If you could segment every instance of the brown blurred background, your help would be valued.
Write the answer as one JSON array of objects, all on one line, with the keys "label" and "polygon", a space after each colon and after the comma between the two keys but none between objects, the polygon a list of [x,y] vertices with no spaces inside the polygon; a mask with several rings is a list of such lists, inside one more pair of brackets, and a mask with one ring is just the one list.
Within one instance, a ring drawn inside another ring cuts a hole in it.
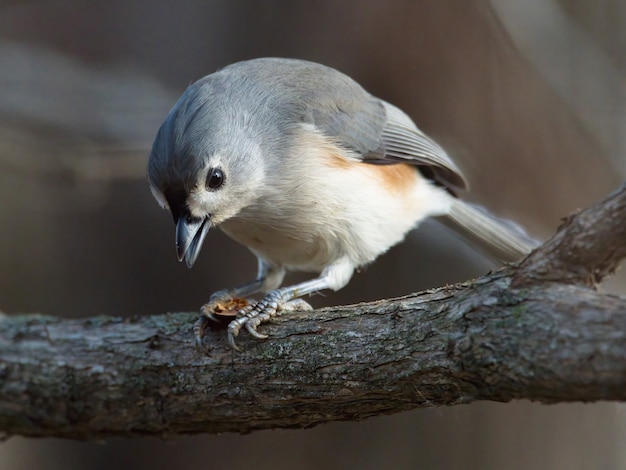
[{"label": "brown blurred background", "polygon": [[[619,0],[458,0],[266,1],[222,0],[181,2],[128,0],[93,2],[75,0],[13,1],[0,1],[0,310],[7,313],[36,312],[65,316],[148,314],[197,309],[214,290],[248,280],[256,268],[253,256],[215,230],[208,238],[196,267],[190,271],[175,260],[173,223],[151,198],[144,176],[147,153],[160,122],[187,84],[233,61],[262,56],[297,57],[325,63],[351,75],[373,93],[403,108],[454,157],[473,185],[467,197],[523,224],[538,238],[550,235],[562,216],[586,206],[615,188],[626,172],[626,27],[626,3]],[[334,423],[303,431],[270,431],[251,434],[109,441],[104,444],[13,438],[0,445],[0,469],[254,468],[258,469],[431,468],[496,469],[626,469],[626,416],[619,404],[538,405],[520,401],[510,404],[481,403],[444,409],[426,409],[354,423]],[[343,292],[312,299],[318,305],[354,302],[411,292],[482,275],[494,265],[432,221],[355,278]],[[623,293],[623,277],[609,282],[605,289]]]}]

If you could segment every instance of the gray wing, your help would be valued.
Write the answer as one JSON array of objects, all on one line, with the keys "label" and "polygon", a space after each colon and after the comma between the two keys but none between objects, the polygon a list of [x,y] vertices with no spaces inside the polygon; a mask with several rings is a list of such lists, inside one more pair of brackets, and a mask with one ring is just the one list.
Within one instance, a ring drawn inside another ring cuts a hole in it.
[{"label": "gray wing", "polygon": [[433,140],[416,127],[412,120],[402,111],[389,103],[382,102],[386,112],[387,119],[382,131],[381,138],[385,152],[384,160],[388,160],[410,163],[424,168],[426,175],[452,189],[467,189],[469,185],[460,170],[441,147]]},{"label": "gray wing", "polygon": [[413,122],[403,111],[392,105],[369,94],[350,78],[335,71],[337,75],[327,80],[322,92],[307,95],[305,100],[310,101],[309,112],[305,117],[326,135],[334,139],[338,144],[355,151],[362,161],[374,164],[385,164],[403,162],[418,166],[426,176],[442,184],[450,189],[466,189],[468,184],[460,170],[439,145],[417,128]]}]

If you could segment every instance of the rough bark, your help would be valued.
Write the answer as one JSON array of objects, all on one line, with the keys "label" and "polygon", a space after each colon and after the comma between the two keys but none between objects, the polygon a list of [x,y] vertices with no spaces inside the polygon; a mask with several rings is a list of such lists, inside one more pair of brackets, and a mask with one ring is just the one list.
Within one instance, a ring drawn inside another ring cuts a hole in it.
[{"label": "rough bark", "polygon": [[347,307],[335,307],[279,318],[263,328],[272,338],[263,342],[241,335],[242,354],[229,350],[222,330],[208,332],[208,352],[194,350],[191,329],[196,313],[177,313],[127,319],[106,317],[72,320],[36,315],[9,316],[0,321],[0,430],[8,435],[51,436],[79,439],[228,431],[243,432],[266,428],[307,427],[334,420],[352,420],[419,407],[460,404],[480,400],[530,399],[548,403],[573,401],[626,400],[626,298],[602,294],[594,286],[626,256],[626,184],[602,202],[567,219],[556,235],[516,266],[509,266],[480,279],[399,298]]}]

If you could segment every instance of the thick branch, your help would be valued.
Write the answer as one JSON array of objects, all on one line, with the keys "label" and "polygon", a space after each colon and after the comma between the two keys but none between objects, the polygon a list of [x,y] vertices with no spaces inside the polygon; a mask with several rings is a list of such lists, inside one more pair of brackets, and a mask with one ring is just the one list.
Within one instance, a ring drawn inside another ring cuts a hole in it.
[{"label": "thick branch", "polygon": [[[77,321],[30,315],[7,317],[0,323],[0,430],[10,434],[77,438],[232,431],[243,432],[264,428],[305,427],[333,420],[352,420],[419,407],[465,403],[484,399],[502,401],[524,398],[546,402],[567,401],[626,400],[626,299],[602,294],[578,281],[580,272],[594,273],[595,280],[614,268],[624,252],[624,187],[605,202],[575,216],[542,248],[562,277],[544,275],[552,271],[534,254],[518,267],[512,266],[475,281],[394,300],[320,310],[278,319],[264,329],[272,338],[262,342],[242,336],[239,343],[246,351],[235,354],[227,348],[224,331],[209,332],[209,354],[195,351],[190,327],[196,315],[187,313],[125,319],[101,317]],[[601,220],[591,218],[598,210],[603,214]],[[612,224],[602,223],[608,216]]]},{"label": "thick branch", "polygon": [[566,218],[556,234],[523,261],[516,276],[514,285],[530,282],[551,281],[584,284],[594,286],[615,270],[626,255],[626,182],[605,199],[582,211]]}]

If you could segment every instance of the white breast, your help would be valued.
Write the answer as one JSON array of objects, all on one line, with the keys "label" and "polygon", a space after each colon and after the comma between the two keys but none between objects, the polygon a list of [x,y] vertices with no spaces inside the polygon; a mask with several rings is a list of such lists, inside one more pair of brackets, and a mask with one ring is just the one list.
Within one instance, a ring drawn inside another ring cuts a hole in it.
[{"label": "white breast", "polygon": [[320,271],[329,264],[343,257],[348,257],[355,267],[367,264],[396,244],[425,217],[444,214],[449,210],[451,197],[443,190],[434,186],[419,174],[415,168],[407,164],[385,165],[366,164],[342,157],[339,149],[321,135],[308,131],[293,149],[295,155],[278,168],[268,168],[268,188],[260,199],[220,226],[229,236],[248,247],[258,256],[271,263],[293,270]]}]

